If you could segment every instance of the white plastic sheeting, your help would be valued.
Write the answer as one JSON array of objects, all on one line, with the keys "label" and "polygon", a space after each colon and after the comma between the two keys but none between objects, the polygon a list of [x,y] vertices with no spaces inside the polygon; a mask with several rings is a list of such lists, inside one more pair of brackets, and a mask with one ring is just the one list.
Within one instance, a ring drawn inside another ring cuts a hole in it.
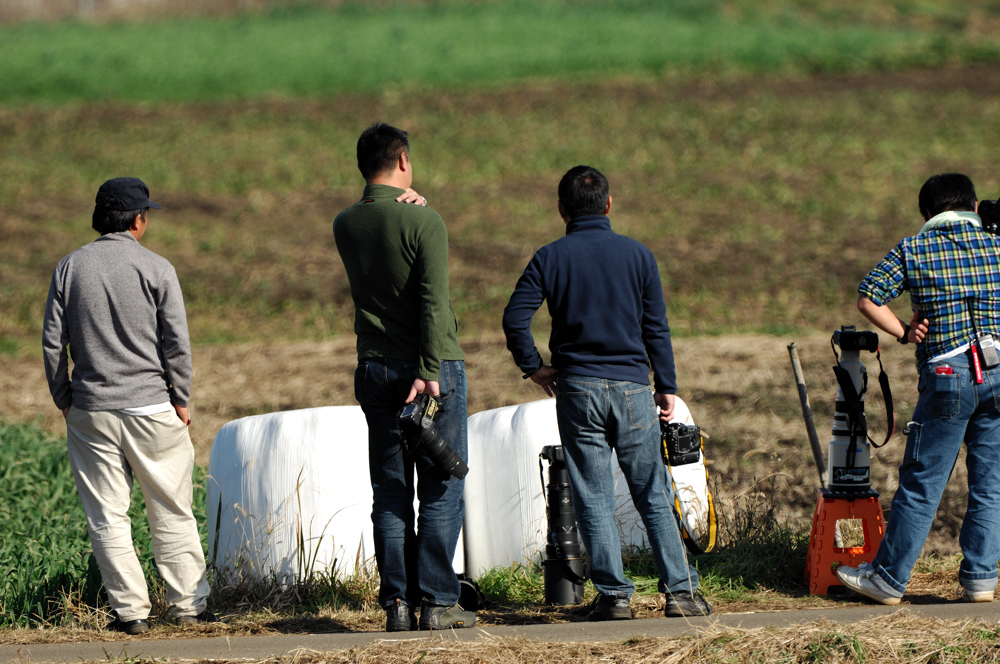
[{"label": "white plastic sheeting", "polygon": [[[294,583],[303,572],[336,570],[340,573],[353,574],[356,562],[363,563],[374,557],[371,517],[372,493],[368,470],[367,424],[359,406],[339,406],[290,411],[248,417],[225,424],[216,436],[210,454],[207,509],[210,559],[222,568],[260,579],[275,578],[283,584]],[[460,537],[454,563],[456,571],[464,571],[463,543]]]},{"label": "white plastic sheeting", "polygon": [[702,452],[698,461],[692,463],[670,468],[670,474],[673,480],[677,499],[681,507],[681,516],[687,533],[704,548],[709,543],[710,513],[711,509],[710,498],[704,453]]},{"label": "white plastic sheeting", "polygon": [[[466,479],[465,500],[465,561],[467,572],[474,577],[486,570],[516,562],[525,563],[538,562],[545,545],[546,519],[538,456],[544,446],[561,444],[555,413],[555,398],[537,401],[477,413],[469,418],[469,474]],[[615,463],[616,520],[624,547],[648,545],[641,520],[633,504],[623,475]],[[694,425],[688,406],[677,397],[673,421]]]}]

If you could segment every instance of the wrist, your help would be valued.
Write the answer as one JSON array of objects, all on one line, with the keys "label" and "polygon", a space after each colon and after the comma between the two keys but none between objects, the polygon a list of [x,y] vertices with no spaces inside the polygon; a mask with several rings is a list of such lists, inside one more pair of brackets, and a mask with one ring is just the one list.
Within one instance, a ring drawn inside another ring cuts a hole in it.
[{"label": "wrist", "polygon": [[904,330],[902,336],[897,338],[897,342],[901,344],[905,344],[909,343],[909,336],[911,328],[910,324],[904,324]]}]

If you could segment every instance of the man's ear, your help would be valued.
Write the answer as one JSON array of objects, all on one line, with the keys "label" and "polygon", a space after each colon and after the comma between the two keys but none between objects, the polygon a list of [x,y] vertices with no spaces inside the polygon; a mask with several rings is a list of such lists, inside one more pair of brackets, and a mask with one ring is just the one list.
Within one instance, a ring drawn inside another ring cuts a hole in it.
[{"label": "man's ear", "polygon": [[397,159],[397,167],[400,172],[408,172],[411,168],[410,162],[407,154],[405,150],[401,151],[399,156]]},{"label": "man's ear", "polygon": [[566,211],[561,201],[557,201],[557,209],[560,216],[564,222],[568,223],[569,221]]},{"label": "man's ear", "polygon": [[136,216],[132,221],[130,225],[129,230],[138,230],[141,221],[144,217],[144,214],[140,212]]},{"label": "man's ear", "polygon": [[612,206],[612,197],[609,193],[607,200],[606,207],[604,212],[604,216],[606,216],[610,213]]}]

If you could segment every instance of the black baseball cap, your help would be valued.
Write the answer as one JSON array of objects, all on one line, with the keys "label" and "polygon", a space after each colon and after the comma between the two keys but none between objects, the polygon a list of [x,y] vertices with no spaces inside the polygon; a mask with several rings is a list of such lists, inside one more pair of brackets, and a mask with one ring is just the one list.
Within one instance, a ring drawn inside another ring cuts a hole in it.
[{"label": "black baseball cap", "polygon": [[96,197],[96,206],[101,208],[124,211],[141,210],[147,208],[162,209],[162,206],[149,200],[149,189],[143,181],[134,177],[119,177],[108,180],[100,187]]}]

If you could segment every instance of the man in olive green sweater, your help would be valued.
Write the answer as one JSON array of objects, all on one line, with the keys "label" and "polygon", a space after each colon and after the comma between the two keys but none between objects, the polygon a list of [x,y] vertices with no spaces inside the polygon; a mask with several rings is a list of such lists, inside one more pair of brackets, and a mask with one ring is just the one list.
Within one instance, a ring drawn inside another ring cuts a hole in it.
[{"label": "man in olive green sweater", "polygon": [[[442,218],[411,190],[412,176],[407,133],[379,122],[364,131],[357,145],[358,167],[367,184],[359,201],[339,214],[334,222],[334,236],[349,279],[354,304],[359,362],[355,375],[355,395],[366,416],[369,432],[369,467],[374,497],[372,516],[376,558],[381,582],[379,600],[387,614],[386,631],[413,630],[418,626],[414,609],[420,603],[420,629],[474,626],[475,614],[458,607],[459,582],[451,566],[462,522],[464,482],[439,467],[421,449],[411,456],[404,456],[395,415],[418,394],[425,393],[441,398],[441,409],[434,421],[439,433],[463,462],[467,462],[467,422],[464,356],[457,340],[457,322],[449,300],[447,232]],[[418,479],[419,518],[413,518],[414,468]],[[403,204],[417,198],[423,205]]]}]

